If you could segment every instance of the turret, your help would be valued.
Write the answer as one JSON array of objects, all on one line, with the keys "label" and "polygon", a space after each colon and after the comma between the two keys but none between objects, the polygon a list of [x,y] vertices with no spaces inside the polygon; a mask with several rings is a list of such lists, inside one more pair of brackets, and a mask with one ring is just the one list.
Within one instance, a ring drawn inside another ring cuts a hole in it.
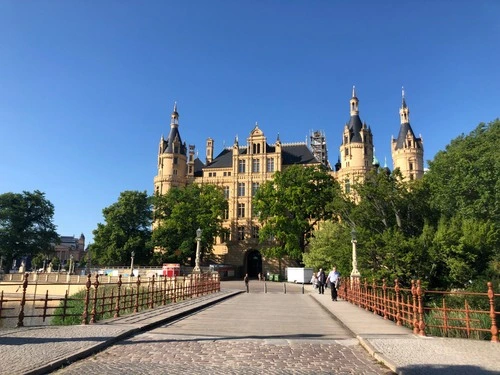
[{"label": "turret", "polygon": [[399,110],[400,118],[400,129],[397,139],[392,138],[391,146],[394,169],[398,168],[404,178],[409,180],[420,179],[423,175],[424,171],[423,154],[423,141],[421,137],[416,137],[410,124],[410,119],[409,117],[410,111],[405,99],[405,92],[403,87],[402,89],[402,103]]}]

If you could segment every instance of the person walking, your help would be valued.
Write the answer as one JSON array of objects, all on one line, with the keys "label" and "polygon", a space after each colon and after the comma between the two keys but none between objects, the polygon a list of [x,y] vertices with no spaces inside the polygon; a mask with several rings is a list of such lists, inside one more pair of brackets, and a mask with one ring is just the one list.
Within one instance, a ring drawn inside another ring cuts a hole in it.
[{"label": "person walking", "polygon": [[340,273],[337,271],[335,265],[330,272],[328,276],[326,281],[331,289],[331,295],[332,301],[337,301],[338,292],[337,291],[339,284]]},{"label": "person walking", "polygon": [[317,277],[318,281],[317,282],[318,284],[319,294],[324,294],[324,289],[326,278],[326,277],[325,273],[321,267],[318,272]]},{"label": "person walking", "polygon": [[246,292],[249,293],[249,280],[248,273],[247,273],[244,278],[245,285],[246,289]]}]

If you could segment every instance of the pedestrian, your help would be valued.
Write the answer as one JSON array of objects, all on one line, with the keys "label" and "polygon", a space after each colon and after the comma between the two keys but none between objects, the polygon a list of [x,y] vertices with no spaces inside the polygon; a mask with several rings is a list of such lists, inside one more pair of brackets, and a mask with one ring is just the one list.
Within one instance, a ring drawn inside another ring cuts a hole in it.
[{"label": "pedestrian", "polygon": [[248,273],[247,273],[244,278],[245,285],[246,289],[246,292],[249,293],[249,280]]},{"label": "pedestrian", "polygon": [[329,274],[327,278],[327,284],[328,282],[330,289],[331,287],[331,295],[332,301],[337,301],[337,298],[338,294],[337,289],[339,285],[340,279],[340,273],[337,271],[335,266],[334,266]]},{"label": "pedestrian", "polygon": [[262,280],[261,275],[261,273],[258,273],[258,280],[261,281]]},{"label": "pedestrian", "polygon": [[313,286],[313,289],[316,289],[318,286],[318,279],[315,272],[314,272],[311,278],[311,281],[310,281]]},{"label": "pedestrian", "polygon": [[326,278],[325,272],[324,272],[322,268],[320,268],[318,272],[317,277],[318,281],[317,282],[318,284],[319,294],[324,294],[324,289]]}]

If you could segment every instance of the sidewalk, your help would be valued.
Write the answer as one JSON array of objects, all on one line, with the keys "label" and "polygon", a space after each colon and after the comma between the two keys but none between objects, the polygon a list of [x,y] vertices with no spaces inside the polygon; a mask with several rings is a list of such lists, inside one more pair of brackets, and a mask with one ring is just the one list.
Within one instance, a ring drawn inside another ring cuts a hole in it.
[{"label": "sidewalk", "polygon": [[309,288],[310,295],[336,319],[355,335],[363,347],[376,359],[398,374],[450,374],[500,374],[500,343],[495,343],[484,341],[449,338],[425,337],[413,334],[410,329],[397,325],[393,322],[341,300],[333,302],[328,292],[321,295]]},{"label": "sidewalk", "polygon": [[[376,359],[398,374],[500,374],[500,344],[473,340],[433,338],[416,336],[409,330],[341,300],[333,302],[328,294],[320,295],[306,285],[306,293],[356,337],[364,348]],[[30,327],[0,330],[0,374],[44,374],[59,368],[66,364],[89,356],[93,353],[134,334],[142,332],[236,295],[243,290],[223,289],[220,293],[193,299],[92,325],[64,327]]]}]

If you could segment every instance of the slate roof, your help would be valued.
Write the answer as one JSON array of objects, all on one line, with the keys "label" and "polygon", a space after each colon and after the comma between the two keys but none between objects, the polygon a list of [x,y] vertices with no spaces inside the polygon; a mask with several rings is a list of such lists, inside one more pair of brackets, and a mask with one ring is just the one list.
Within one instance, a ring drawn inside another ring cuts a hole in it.
[{"label": "slate roof", "polygon": [[408,132],[411,136],[415,142],[417,148],[421,148],[421,140],[415,136],[410,124],[408,122],[401,125],[400,129],[396,143],[396,149],[401,149],[405,146],[404,145]]},{"label": "slate roof", "polygon": [[194,177],[202,177],[203,175],[203,169],[205,166],[203,162],[198,158],[197,157],[194,161]]},{"label": "slate roof", "polygon": [[353,142],[362,142],[362,140],[360,132],[362,128],[362,123],[360,119],[359,115],[352,115],[349,120],[348,127],[350,130],[351,137],[350,141]]},{"label": "slate roof", "polygon": [[163,146],[164,152],[165,153],[173,153],[173,143],[176,137],[177,137],[180,144],[180,154],[185,155],[187,155],[187,148],[185,143],[183,143],[177,126],[176,126],[171,127],[168,137],[164,140]]},{"label": "slate roof", "polygon": [[[318,162],[306,144],[282,144],[282,161],[283,165],[304,164],[316,164]],[[232,149],[225,149],[208,165],[204,168],[228,168],[232,167]],[[275,146],[266,145],[266,153],[275,153]],[[243,155],[247,153],[247,148],[239,148],[239,154]]]}]

